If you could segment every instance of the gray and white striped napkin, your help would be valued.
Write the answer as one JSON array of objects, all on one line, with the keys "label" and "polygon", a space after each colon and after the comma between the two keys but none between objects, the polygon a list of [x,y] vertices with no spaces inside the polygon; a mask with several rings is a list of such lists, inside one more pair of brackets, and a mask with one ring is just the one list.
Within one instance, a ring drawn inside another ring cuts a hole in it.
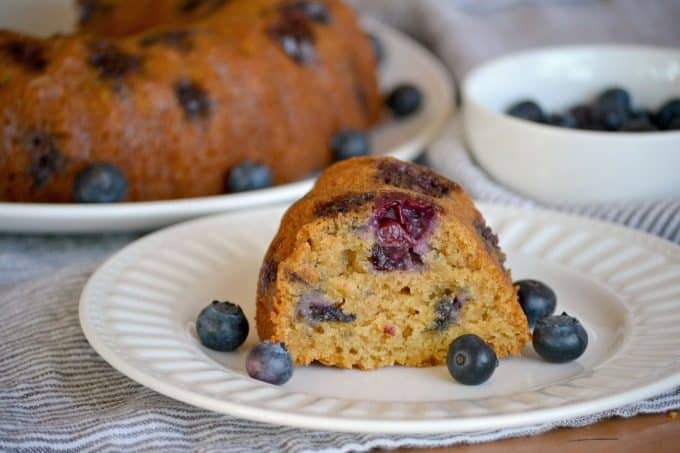
[{"label": "gray and white striped napkin", "polygon": [[[573,427],[587,425],[607,417],[662,412],[680,407],[680,389],[651,399],[606,412],[557,422],[489,432],[411,436],[407,435],[364,435],[311,431],[267,425],[209,412],[167,398],[139,385],[114,370],[91,349],[79,328],[77,307],[80,290],[98,262],[138,236],[134,235],[75,237],[0,235],[0,432],[0,451],[275,451],[366,451],[374,448],[431,447],[480,442],[541,433],[559,426]],[[680,2],[669,0],[643,3],[631,0],[503,0],[489,3],[465,0],[362,0],[358,6],[404,28],[433,48],[458,77],[479,61],[502,52],[537,45],[584,42],[628,42],[680,46],[680,29],[675,25],[680,14]],[[680,243],[680,193],[677,199],[648,203],[558,208],[622,224]],[[459,181],[476,199],[517,205],[535,205],[491,181],[472,161],[459,141],[453,124],[431,148],[432,162],[446,153],[445,173]]]},{"label": "gray and white striped napkin", "polygon": [[0,325],[0,451],[81,451],[85,452],[150,451],[302,451],[367,451],[374,448],[431,447],[483,442],[512,437],[538,434],[559,426],[574,427],[587,425],[607,417],[661,412],[680,407],[680,390],[614,410],[563,421],[488,432],[428,435],[381,435],[322,432],[267,425],[205,411],[165,397],[130,380],[109,366],[88,344],[78,324],[78,295],[93,269],[89,266],[68,269],[51,276],[21,284],[0,294],[0,308],[3,321]]}]

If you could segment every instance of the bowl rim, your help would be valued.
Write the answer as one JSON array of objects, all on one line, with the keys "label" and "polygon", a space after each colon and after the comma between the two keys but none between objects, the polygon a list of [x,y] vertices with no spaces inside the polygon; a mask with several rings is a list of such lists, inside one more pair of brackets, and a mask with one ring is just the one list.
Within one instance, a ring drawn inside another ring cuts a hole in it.
[{"label": "bowl rim", "polygon": [[515,59],[559,52],[575,53],[580,52],[643,52],[666,53],[677,56],[680,63],[680,49],[671,47],[633,44],[586,44],[584,45],[564,45],[536,47],[509,53],[489,60],[477,65],[467,72],[463,79],[460,92],[463,100],[462,107],[465,116],[469,105],[473,105],[496,120],[507,122],[514,127],[526,127],[542,133],[576,136],[580,136],[584,138],[592,138],[618,140],[628,140],[632,137],[644,140],[652,140],[670,138],[680,138],[680,130],[664,130],[637,132],[633,131],[606,131],[566,128],[547,124],[531,122],[531,121],[513,117],[505,113],[489,108],[470,94],[470,85],[484,72],[507,63]]}]

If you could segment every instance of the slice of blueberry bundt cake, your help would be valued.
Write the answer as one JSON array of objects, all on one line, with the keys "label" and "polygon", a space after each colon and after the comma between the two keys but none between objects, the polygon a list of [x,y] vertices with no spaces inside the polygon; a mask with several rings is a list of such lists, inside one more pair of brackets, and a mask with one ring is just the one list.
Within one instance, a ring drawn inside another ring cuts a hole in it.
[{"label": "slice of blueberry bundt cake", "polygon": [[426,168],[389,158],[356,158],[336,164],[322,174],[312,191],[288,210],[266,255],[260,274],[257,298],[257,327],[260,338],[284,343],[297,364],[308,364],[314,361],[337,367],[370,369],[392,365],[427,366],[445,364],[447,348],[453,339],[465,333],[477,334],[491,345],[499,356],[519,353],[529,338],[527,321],[520,305],[496,237],[460,186]]}]

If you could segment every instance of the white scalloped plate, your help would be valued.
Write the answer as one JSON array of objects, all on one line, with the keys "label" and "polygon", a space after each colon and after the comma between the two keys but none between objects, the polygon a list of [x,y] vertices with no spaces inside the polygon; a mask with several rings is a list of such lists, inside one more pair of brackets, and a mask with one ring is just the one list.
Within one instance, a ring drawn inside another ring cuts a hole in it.
[{"label": "white scalloped plate", "polygon": [[[162,201],[122,203],[106,205],[89,205],[0,202],[0,231],[67,233],[77,233],[148,230],[204,215],[295,200],[303,195],[311,188],[313,181],[309,179],[302,181],[245,193]],[[424,104],[417,114],[405,120],[385,122],[370,131],[374,155],[389,155],[400,159],[413,160],[433,139],[446,121],[454,106],[454,86],[444,65],[426,49],[404,34],[382,23],[367,18],[363,22],[364,28],[379,36],[388,55],[379,70],[380,87],[385,90],[401,82],[412,82],[423,90]],[[55,32],[72,30],[76,17],[73,7],[75,0],[2,0],[0,4],[0,29],[9,28],[40,35],[48,35]]]},{"label": "white scalloped plate", "polygon": [[[544,363],[528,347],[521,357],[504,359],[489,382],[472,388],[455,383],[444,367],[422,368],[393,367],[374,371],[344,370],[315,366],[297,368],[290,382],[279,388],[248,378],[243,365],[247,350],[257,342],[254,326],[254,297],[259,266],[266,248],[276,230],[284,208],[278,207],[201,219],[164,230],[137,241],[110,259],[93,275],[83,291],[80,304],[81,325],[91,345],[110,364],[129,377],[165,395],[206,409],[260,421],[316,429],[364,432],[424,433],[487,430],[557,420],[601,411],[652,396],[680,384],[680,247],[653,237],[611,225],[556,213],[482,205],[483,212],[500,237],[515,278],[538,278],[553,287],[558,296],[558,311],[565,310],[582,321],[590,335],[587,352],[575,362],[559,365]],[[251,322],[251,335],[237,353],[219,353],[203,348],[195,338],[194,319],[202,307],[217,297],[241,304]]]}]

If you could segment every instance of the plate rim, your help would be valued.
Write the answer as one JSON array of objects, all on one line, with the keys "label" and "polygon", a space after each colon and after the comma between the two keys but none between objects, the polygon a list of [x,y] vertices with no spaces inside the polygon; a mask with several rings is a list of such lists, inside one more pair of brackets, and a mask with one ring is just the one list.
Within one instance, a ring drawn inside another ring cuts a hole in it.
[{"label": "plate rim", "polygon": [[[170,237],[178,232],[232,217],[280,214],[287,206],[275,206],[246,211],[224,213],[183,222],[158,231],[131,243],[106,260],[89,278],[81,293],[79,303],[79,321],[86,338],[95,351],[109,364],[127,377],[152,390],[184,403],[216,412],[261,422],[307,429],[357,433],[412,434],[457,433],[479,431],[480,425],[498,429],[561,421],[568,418],[604,412],[660,394],[680,385],[680,369],[676,369],[672,374],[633,389],[563,405],[535,410],[457,418],[398,420],[355,417],[348,418],[338,415],[292,413],[284,409],[250,406],[248,402],[223,400],[199,394],[163,381],[130,365],[100,340],[88,318],[91,308],[88,303],[95,287],[105,270],[123,256],[143,250],[146,245],[164,236]],[[656,253],[660,253],[676,259],[680,259],[680,246],[652,235],[601,220],[540,208],[523,208],[491,203],[476,203],[477,207],[484,212],[495,211],[503,213],[529,211],[540,219],[546,216],[557,216],[553,221],[563,220],[592,225],[598,229],[615,230],[625,238],[636,239]],[[249,378],[242,377],[262,387],[269,386]],[[613,358],[609,357],[593,369],[601,366]],[[308,395],[304,392],[292,391],[289,393]],[[343,401],[351,401],[346,398],[333,398]]]},{"label": "plate rim", "polygon": [[[54,234],[85,233],[129,232],[148,231],[159,226],[166,226],[172,223],[162,219],[168,217],[186,220],[199,215],[211,215],[217,212],[257,208],[294,199],[303,195],[313,185],[314,179],[305,179],[251,192],[215,195],[200,197],[107,204],[41,203],[0,201],[0,231],[19,233],[48,232]],[[385,155],[405,160],[412,160],[431,143],[443,129],[456,109],[454,102],[457,90],[450,72],[439,58],[431,51],[399,29],[369,16],[359,18],[367,31],[381,35],[388,35],[402,46],[414,49],[429,60],[430,66],[441,80],[444,89],[437,104],[442,110],[441,115],[422,128],[419,133]],[[75,222],[80,221],[95,222],[99,226],[80,229],[71,228],[64,222]],[[38,220],[59,222],[58,226],[45,228],[38,224],[27,228],[25,223]],[[138,220],[141,216],[143,224],[154,226],[128,227],[126,219]],[[107,221],[114,222],[113,226],[102,225]],[[24,227],[12,227],[20,224]]]}]

